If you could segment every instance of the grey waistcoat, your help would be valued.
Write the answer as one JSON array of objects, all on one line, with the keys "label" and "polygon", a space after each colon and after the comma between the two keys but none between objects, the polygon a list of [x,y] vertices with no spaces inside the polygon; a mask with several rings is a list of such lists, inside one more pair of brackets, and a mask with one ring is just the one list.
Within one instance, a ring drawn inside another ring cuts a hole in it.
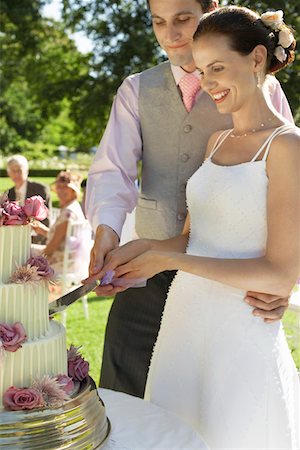
[{"label": "grey waistcoat", "polygon": [[181,233],[186,215],[186,198],[185,193],[187,180],[202,164],[208,140],[212,133],[218,130],[230,128],[232,125],[231,116],[219,114],[214,103],[206,93],[202,92],[190,113],[186,111],[168,61],[145,71],[140,76],[139,103],[139,112],[143,145],[141,190],[136,211],[136,230],[139,237],[165,239]]}]

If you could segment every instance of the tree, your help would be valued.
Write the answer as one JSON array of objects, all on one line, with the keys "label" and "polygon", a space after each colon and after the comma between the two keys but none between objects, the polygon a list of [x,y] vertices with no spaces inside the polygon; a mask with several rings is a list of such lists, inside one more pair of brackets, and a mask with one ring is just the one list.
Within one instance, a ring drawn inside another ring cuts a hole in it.
[{"label": "tree", "polygon": [[[81,94],[82,87],[90,78],[89,55],[83,55],[77,50],[74,41],[70,39],[64,28],[63,24],[42,18],[39,11],[45,2],[23,0],[11,2],[2,0],[0,7],[1,35],[0,36],[2,53],[0,106],[2,119],[1,142],[1,149],[3,153],[20,151],[25,142],[33,143],[40,140],[44,128],[49,121],[60,114],[67,106],[68,114],[64,119],[69,121],[67,128],[73,128],[75,137],[76,130],[80,130],[77,141],[86,147],[94,143],[94,139],[89,141],[83,133],[82,128],[73,121],[69,112],[71,102],[76,101]],[[65,99],[69,99],[69,103],[65,103]]]},{"label": "tree", "polygon": [[[86,92],[80,100],[78,106],[81,114],[87,117],[89,109],[93,116],[98,116],[101,125],[99,129],[104,127],[108,114],[110,104],[118,86],[127,75],[143,70],[155,64],[165,57],[159,49],[152,31],[150,15],[147,9],[146,0],[62,0],[64,12],[63,16],[67,26],[76,31],[84,31],[94,43],[92,79],[86,87]],[[261,13],[268,9],[281,9],[285,11],[286,22],[293,25],[297,32],[300,33],[299,2],[291,0],[274,0],[262,1],[250,0],[232,1],[220,0],[221,5],[229,4],[237,4],[255,9]],[[299,101],[300,93],[296,93],[299,82],[300,65],[299,58],[292,66],[281,72],[278,76],[288,97],[295,114],[300,124],[300,110]]]}]

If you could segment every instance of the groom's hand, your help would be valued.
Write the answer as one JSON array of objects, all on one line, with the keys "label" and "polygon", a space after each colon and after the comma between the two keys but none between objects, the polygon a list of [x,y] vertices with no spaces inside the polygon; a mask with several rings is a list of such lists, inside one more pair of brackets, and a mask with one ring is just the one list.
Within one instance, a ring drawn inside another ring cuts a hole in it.
[{"label": "groom's hand", "polygon": [[270,323],[275,322],[281,320],[289,304],[289,297],[284,298],[277,296],[269,294],[260,293],[252,292],[247,292],[247,296],[245,298],[246,303],[254,307],[253,314],[258,317],[261,317],[266,323]]},{"label": "groom's hand", "polygon": [[[99,225],[96,231],[95,240],[94,245],[91,251],[89,269],[89,277],[82,282],[86,283],[92,280],[99,279],[99,275],[103,267],[105,258],[107,254],[119,246],[119,237],[113,229],[106,225]],[[99,286],[95,291],[98,296],[110,296],[114,295],[123,289],[115,288],[111,285]]]}]

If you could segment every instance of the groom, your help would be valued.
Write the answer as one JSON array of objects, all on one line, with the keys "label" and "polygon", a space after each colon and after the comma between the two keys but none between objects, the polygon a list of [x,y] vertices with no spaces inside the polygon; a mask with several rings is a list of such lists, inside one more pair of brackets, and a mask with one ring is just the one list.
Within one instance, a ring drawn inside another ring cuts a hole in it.
[{"label": "groom", "polygon": [[[119,245],[119,239],[126,214],[136,208],[136,230],[139,237],[161,239],[175,236],[182,231],[186,215],[185,185],[188,179],[202,163],[208,139],[215,130],[230,128],[231,117],[219,114],[211,99],[200,89],[199,76],[192,58],[191,48],[192,38],[202,14],[217,7],[216,0],[150,0],[149,5],[156,38],[169,57],[169,61],[138,74],[128,77],[120,87],[112,107],[110,118],[88,177],[86,211],[96,233],[95,243],[91,254],[90,275],[99,273],[106,255]],[[164,272],[150,279],[146,288],[132,289],[120,293],[120,289],[111,286],[98,288],[97,295],[112,295],[117,294],[111,309],[107,325],[100,385],[105,388],[116,390],[143,397],[146,378],[153,347],[158,331],[168,289],[174,276],[174,272]],[[248,293],[247,299],[255,309],[254,313],[268,320],[278,320],[282,316],[288,300],[262,294]],[[274,106],[292,120],[288,104],[275,78],[270,87],[271,95],[276,101]],[[137,163],[142,159],[142,174],[141,193],[137,192],[135,181],[137,177]]]}]

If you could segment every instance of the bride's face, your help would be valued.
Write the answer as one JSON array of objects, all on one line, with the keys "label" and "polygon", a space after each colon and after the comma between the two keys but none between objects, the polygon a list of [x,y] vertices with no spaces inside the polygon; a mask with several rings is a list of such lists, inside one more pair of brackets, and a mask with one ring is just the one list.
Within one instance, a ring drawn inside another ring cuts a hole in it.
[{"label": "bride's face", "polygon": [[201,74],[201,86],[211,97],[216,105],[220,113],[232,113],[238,111],[249,99],[255,92],[257,88],[257,84],[254,67],[254,59],[252,54],[245,56],[231,49],[228,38],[220,34],[208,34],[203,36],[193,44],[193,56],[197,67]]}]

